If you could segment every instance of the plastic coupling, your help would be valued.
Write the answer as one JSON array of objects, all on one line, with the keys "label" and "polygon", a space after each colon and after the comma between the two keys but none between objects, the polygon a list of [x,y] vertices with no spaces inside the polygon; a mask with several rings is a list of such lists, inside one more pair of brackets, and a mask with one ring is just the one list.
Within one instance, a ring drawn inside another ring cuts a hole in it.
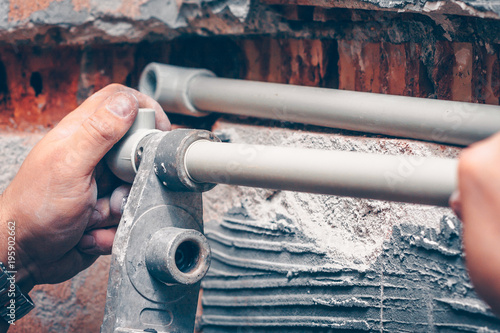
[{"label": "plastic coupling", "polygon": [[192,104],[188,94],[191,80],[199,76],[211,77],[215,77],[214,73],[208,70],[200,69],[185,68],[157,63],[150,63],[145,68],[141,74],[139,85],[139,90],[143,93],[153,98],[162,106],[165,111],[180,114],[200,117],[208,115],[208,113],[197,110]]}]

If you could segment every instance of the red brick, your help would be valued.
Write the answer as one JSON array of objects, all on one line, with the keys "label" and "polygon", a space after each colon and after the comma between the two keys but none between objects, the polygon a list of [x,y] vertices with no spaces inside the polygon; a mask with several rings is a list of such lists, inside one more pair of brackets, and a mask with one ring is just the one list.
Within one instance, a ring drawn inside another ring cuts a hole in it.
[{"label": "red brick", "polygon": [[470,102],[472,101],[472,72],[473,58],[472,45],[469,43],[453,43],[453,51],[454,55],[453,68],[453,79],[451,88],[453,100],[457,101]]}]

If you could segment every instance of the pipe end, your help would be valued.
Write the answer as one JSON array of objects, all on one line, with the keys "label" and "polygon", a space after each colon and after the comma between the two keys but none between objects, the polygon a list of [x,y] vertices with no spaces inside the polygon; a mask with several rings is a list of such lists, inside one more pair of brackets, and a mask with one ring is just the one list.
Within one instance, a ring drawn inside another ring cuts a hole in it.
[{"label": "pipe end", "polygon": [[192,104],[188,94],[190,86],[190,81],[199,76],[212,77],[216,77],[213,72],[203,69],[186,68],[158,63],[151,63],[146,66],[141,75],[139,83],[139,91],[151,97],[157,101],[166,112],[181,114],[199,117],[208,115],[208,113],[197,110]]}]

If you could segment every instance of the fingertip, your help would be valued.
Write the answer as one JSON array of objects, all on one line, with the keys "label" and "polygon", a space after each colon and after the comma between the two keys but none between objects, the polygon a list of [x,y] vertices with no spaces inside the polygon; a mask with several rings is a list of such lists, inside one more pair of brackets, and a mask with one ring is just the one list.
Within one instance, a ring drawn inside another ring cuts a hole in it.
[{"label": "fingertip", "polygon": [[81,251],[84,251],[89,250],[95,248],[96,242],[95,243],[95,239],[92,235],[88,234],[84,234],[80,240],[77,246]]},{"label": "fingertip", "polygon": [[157,101],[151,97],[136,90],[132,90],[135,96],[139,102],[139,106],[145,108],[151,108],[155,110],[155,122],[156,128],[163,131],[167,131],[171,129],[171,124],[166,114],[163,109]]},{"label": "fingertip", "polygon": [[449,200],[449,203],[450,207],[458,218],[461,219],[462,215],[462,209],[461,205],[460,192],[457,190],[453,192]]},{"label": "fingertip", "polygon": [[171,129],[171,124],[168,118],[162,109],[161,111],[163,114],[163,116],[156,114],[156,128],[163,131],[170,131]]},{"label": "fingertip", "polygon": [[115,216],[121,216],[123,212],[131,187],[132,186],[128,184],[124,184],[116,188],[113,192],[110,199],[110,206],[111,214]]},{"label": "fingertip", "polygon": [[81,252],[92,255],[106,255],[111,254],[112,250],[113,243],[117,228],[113,227],[114,228],[92,230],[92,231],[84,235],[78,244],[77,247]]},{"label": "fingertip", "polygon": [[131,117],[137,114],[139,106],[139,102],[135,95],[130,93],[126,91],[120,91],[115,93],[108,97],[106,104],[106,109],[110,111],[114,114],[121,118],[126,118]]},{"label": "fingertip", "polygon": [[110,201],[109,197],[105,197],[97,200],[96,204],[87,224],[86,230],[90,230],[94,228],[98,228],[105,224],[108,219],[110,219]]},{"label": "fingertip", "polygon": [[171,129],[171,125],[170,121],[168,117],[161,106],[155,101],[153,99],[153,101],[155,105],[155,124],[157,129],[164,131],[170,131]]}]

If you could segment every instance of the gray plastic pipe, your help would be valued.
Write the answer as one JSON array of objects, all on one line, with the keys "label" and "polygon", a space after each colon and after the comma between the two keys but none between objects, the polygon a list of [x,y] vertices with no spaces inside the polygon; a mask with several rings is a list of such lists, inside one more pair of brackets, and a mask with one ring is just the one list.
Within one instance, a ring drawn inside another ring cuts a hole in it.
[{"label": "gray plastic pipe", "polygon": [[447,101],[330,89],[218,78],[209,70],[185,68],[155,63],[151,63],[144,70],[141,76],[139,87],[140,91],[154,98],[169,112],[200,116],[206,115],[208,111],[288,121],[349,130],[462,145],[466,145],[485,138],[500,130],[500,110],[498,106]]},{"label": "gray plastic pipe", "polygon": [[185,158],[185,167],[192,180],[198,182],[219,183],[335,195],[444,206],[448,206],[449,199],[456,187],[457,160],[450,159],[408,156],[393,156],[359,153],[251,145],[201,141],[197,141],[188,148]]}]

